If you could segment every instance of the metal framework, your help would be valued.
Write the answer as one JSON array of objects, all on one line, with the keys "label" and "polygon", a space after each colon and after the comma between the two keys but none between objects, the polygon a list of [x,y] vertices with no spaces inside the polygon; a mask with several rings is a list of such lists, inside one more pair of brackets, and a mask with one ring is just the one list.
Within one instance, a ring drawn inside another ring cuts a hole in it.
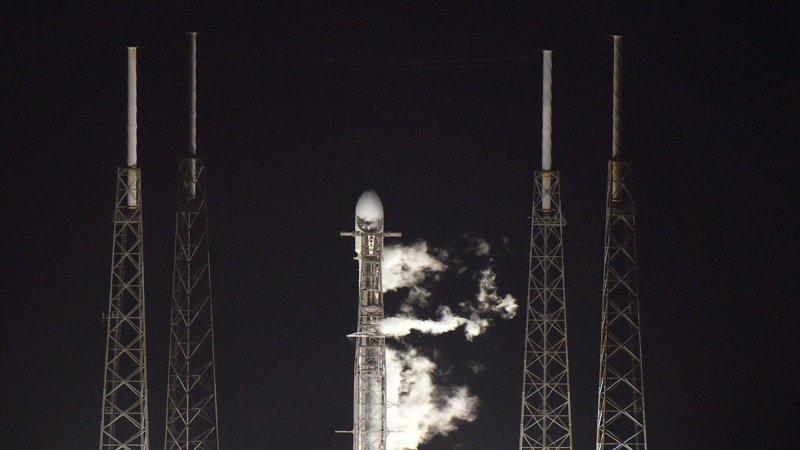
[{"label": "metal framework", "polygon": [[109,305],[107,316],[107,332],[103,400],[99,450],[148,450],[148,442],[145,310],[141,184],[138,167],[118,168],[114,220],[114,228]]},{"label": "metal framework", "polygon": [[640,326],[635,233],[635,220],[636,214],[633,196],[628,182],[631,171],[629,162],[611,160],[608,166],[608,183],[607,196],[601,346],[596,450],[620,449],[635,450],[646,450],[645,405],[642,372],[642,355]]},{"label": "metal framework", "polygon": [[384,311],[381,276],[382,235],[367,235],[362,238],[358,326],[356,336],[356,342],[354,376],[354,450],[381,450],[385,449],[386,429],[386,396],[385,337],[377,330],[377,323],[384,318]]},{"label": "metal framework", "polygon": [[195,157],[183,157],[180,164],[180,183],[177,196],[177,201],[171,321],[165,443],[165,450],[215,450],[219,449],[214,348],[213,316],[209,259],[209,236],[205,180],[203,159]]},{"label": "metal framework", "polygon": [[569,374],[563,256],[563,230],[565,223],[561,210],[559,175],[557,171],[536,171],[532,220],[524,370],[521,415],[520,450],[546,449],[572,449],[572,437]]}]

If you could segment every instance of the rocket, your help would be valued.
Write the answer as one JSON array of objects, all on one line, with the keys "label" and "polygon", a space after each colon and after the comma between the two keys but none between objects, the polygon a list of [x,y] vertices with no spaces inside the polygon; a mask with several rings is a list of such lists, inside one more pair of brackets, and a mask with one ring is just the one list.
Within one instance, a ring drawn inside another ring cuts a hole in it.
[{"label": "rocket", "polygon": [[384,237],[400,236],[399,233],[384,233],[384,214],[382,202],[375,191],[367,190],[361,194],[356,204],[354,231],[342,232],[341,236],[350,236],[355,238],[355,250],[358,263],[358,323],[357,332],[348,336],[356,339],[354,377],[354,425],[352,430],[354,450],[385,450],[387,431],[386,424],[386,394],[385,339],[378,329],[377,324],[384,316],[384,309],[381,276],[382,253]]},{"label": "rocket", "polygon": [[367,190],[362,193],[357,202],[355,211],[355,251],[359,257],[362,256],[362,237],[366,236],[368,240],[366,248],[368,255],[380,255],[382,247],[383,241],[384,214],[382,202],[376,192],[372,190]]},{"label": "rocket", "polygon": [[367,190],[361,194],[357,202],[355,212],[356,225],[357,229],[367,232],[375,233],[383,230],[383,220],[384,216],[382,203],[376,192],[372,190]]}]

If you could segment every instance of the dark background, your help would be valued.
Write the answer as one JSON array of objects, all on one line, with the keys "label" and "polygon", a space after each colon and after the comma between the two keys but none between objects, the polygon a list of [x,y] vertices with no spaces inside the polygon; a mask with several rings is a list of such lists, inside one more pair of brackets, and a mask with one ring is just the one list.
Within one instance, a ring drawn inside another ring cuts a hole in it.
[{"label": "dark background", "polygon": [[[337,235],[352,226],[354,203],[363,189],[374,188],[383,199],[389,229],[403,232],[406,244],[422,239],[445,247],[467,232],[497,244],[507,236],[509,249],[497,263],[499,289],[525,299],[532,182],[540,161],[541,49],[553,49],[553,168],[560,170],[567,225],[565,244],[575,448],[593,447],[596,407],[606,170],[611,144],[612,34],[624,34],[623,145],[635,167],[648,439],[653,449],[791,448],[798,438],[797,232],[798,108],[798,10],[780,5],[741,7],[715,2],[687,7],[668,4],[628,5],[608,1],[571,9],[554,2],[530,2],[522,6],[332,6],[322,2],[192,7],[142,5],[140,1],[70,8],[24,2],[3,4],[0,137],[2,210],[2,449],[93,449],[98,441],[105,335],[101,314],[107,309],[115,170],[125,159],[126,45],[139,46],[139,161],[143,171],[151,447],[162,448],[177,155],[186,150],[186,31],[198,31],[198,149],[207,157],[221,442],[224,449],[347,449],[352,439],[332,432],[352,425],[352,345],[344,335],[355,330],[355,269],[351,242]],[[435,341],[444,365],[459,368],[463,354],[487,367],[481,375],[463,380],[482,401],[478,419],[422,449],[513,449],[518,443],[524,324],[522,313],[469,344],[456,336]]]}]

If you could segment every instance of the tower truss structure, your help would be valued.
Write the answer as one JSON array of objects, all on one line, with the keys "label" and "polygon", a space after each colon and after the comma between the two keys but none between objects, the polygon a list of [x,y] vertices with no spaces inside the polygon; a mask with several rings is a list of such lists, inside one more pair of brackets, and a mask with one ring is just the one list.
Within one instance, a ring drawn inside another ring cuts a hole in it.
[{"label": "tower truss structure", "polygon": [[381,284],[381,264],[382,242],[382,236],[366,236],[362,241],[362,250],[360,278],[358,327],[355,336],[356,342],[354,376],[354,450],[384,450],[387,430],[386,425],[386,393],[385,338],[378,330],[377,323],[384,318],[383,298]]},{"label": "tower truss structure", "polygon": [[[106,357],[103,398],[100,450],[122,449],[143,450],[148,449],[148,434],[144,279],[143,236],[140,179],[137,168],[118,168],[114,223],[114,235],[109,308],[106,316],[107,326]],[[136,195],[135,205],[129,206],[129,195]]]},{"label": "tower truss structure", "polygon": [[551,141],[551,82],[551,51],[543,51],[542,170],[535,172],[532,211],[530,256],[523,385],[519,450],[572,450],[572,436],[564,272],[563,257],[563,231],[565,223],[561,208],[560,183],[559,173],[552,170]]},{"label": "tower truss structure", "polygon": [[608,167],[609,183],[607,194],[603,297],[601,336],[601,348],[597,427],[597,450],[623,449],[632,450],[646,450],[645,410],[643,382],[635,233],[635,207],[628,180],[631,171],[629,162],[611,160]]},{"label": "tower truss structure", "polygon": [[613,157],[608,166],[602,318],[596,450],[646,450],[645,402],[644,396],[636,246],[636,211],[630,181],[631,165],[621,157],[619,132],[619,105],[621,37],[615,36],[614,121]]},{"label": "tower truss structure", "polygon": [[563,256],[563,232],[565,221],[561,209],[559,172],[555,171],[540,171],[535,173],[535,182],[531,236],[529,282],[526,327],[526,338],[520,437],[520,450],[549,449],[572,449],[571,409],[570,394]]},{"label": "tower truss structure", "polygon": [[[165,450],[215,450],[219,449],[212,297],[211,291],[209,237],[205,167],[203,158],[197,157],[192,122],[190,141],[190,155],[180,158],[175,227],[175,240],[168,379],[165,445]],[[194,56],[194,32],[190,36]]]},{"label": "tower truss structure", "polygon": [[128,53],[128,166],[117,170],[110,291],[108,311],[106,315],[107,330],[100,441],[99,450],[148,450],[148,428],[146,342],[142,206],[140,169],[136,165],[136,48],[130,47]]},{"label": "tower truss structure", "polygon": [[181,181],[177,198],[173,284],[173,297],[171,315],[167,409],[165,450],[218,450],[217,408],[212,297],[211,293],[209,239],[205,177],[203,159],[195,157],[183,157],[180,166]]}]

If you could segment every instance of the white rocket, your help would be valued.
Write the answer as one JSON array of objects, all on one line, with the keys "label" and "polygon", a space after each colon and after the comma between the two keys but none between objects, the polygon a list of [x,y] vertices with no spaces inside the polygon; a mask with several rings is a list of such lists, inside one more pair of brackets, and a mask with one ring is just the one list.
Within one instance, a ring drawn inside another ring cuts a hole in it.
[{"label": "white rocket", "polygon": [[383,241],[385,236],[399,236],[399,233],[384,233],[384,213],[381,200],[373,190],[367,190],[359,197],[355,211],[355,231],[341,233],[342,236],[351,236],[355,238],[355,250],[359,264],[358,277],[358,325],[356,333],[349,335],[356,340],[354,376],[354,425],[352,430],[354,450],[385,450],[387,430],[386,423],[386,395],[385,338],[376,326],[384,317],[384,310],[381,274]]},{"label": "white rocket", "polygon": [[[382,202],[376,192],[372,190],[367,190],[361,194],[357,202],[355,212],[355,230],[364,233],[379,233],[383,231],[384,214]],[[361,254],[361,236],[355,235],[355,250],[357,254]]]}]

